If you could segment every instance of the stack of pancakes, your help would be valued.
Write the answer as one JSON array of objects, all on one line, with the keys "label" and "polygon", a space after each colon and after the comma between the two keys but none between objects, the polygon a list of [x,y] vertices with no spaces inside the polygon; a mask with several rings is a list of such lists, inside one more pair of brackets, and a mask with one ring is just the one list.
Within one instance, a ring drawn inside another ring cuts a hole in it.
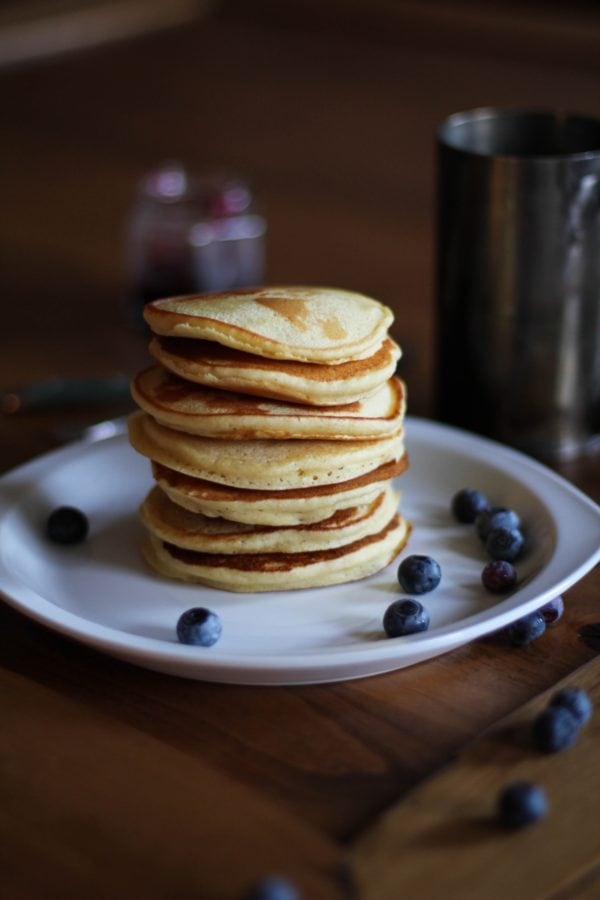
[{"label": "stack of pancakes", "polygon": [[161,299],[146,306],[145,317],[153,333],[150,349],[157,363],[134,378],[131,392],[140,409],[129,418],[129,436],[132,447],[151,460],[155,485],[141,506],[141,518],[149,534],[143,552],[150,565],[163,575],[235,591],[286,590],[347,582],[371,575],[391,562],[406,542],[410,527],[400,514],[392,480],[408,466],[403,442],[404,386],[393,374],[401,351],[386,333],[393,319],[391,311],[373,299],[352,292],[318,288],[269,288]]}]

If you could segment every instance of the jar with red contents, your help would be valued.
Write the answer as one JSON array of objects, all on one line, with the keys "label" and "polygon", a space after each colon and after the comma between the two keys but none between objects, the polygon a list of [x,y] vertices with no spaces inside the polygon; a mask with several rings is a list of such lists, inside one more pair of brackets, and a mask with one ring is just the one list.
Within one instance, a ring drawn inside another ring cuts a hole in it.
[{"label": "jar with red contents", "polygon": [[256,211],[250,187],[240,178],[223,174],[192,176],[178,163],[168,163],[143,178],[128,226],[127,237],[127,263],[131,299],[136,320],[141,320],[141,310],[147,302],[159,298],[185,294],[234,289],[264,283],[266,219]]}]

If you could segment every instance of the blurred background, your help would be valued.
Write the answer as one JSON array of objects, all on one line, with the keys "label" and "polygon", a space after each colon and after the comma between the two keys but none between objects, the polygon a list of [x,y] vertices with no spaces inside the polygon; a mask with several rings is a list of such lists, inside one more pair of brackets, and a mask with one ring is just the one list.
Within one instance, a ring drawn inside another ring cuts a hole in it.
[{"label": "blurred background", "polygon": [[596,2],[471,2],[355,0],[253,0],[117,0],[66,2],[0,2],[0,103],[2,109],[0,251],[2,334],[0,381],[4,387],[23,377],[24,354],[28,378],[135,371],[145,354],[145,337],[133,326],[126,240],[141,178],[168,160],[176,160],[192,172],[233,171],[248,181],[266,225],[266,282],[334,285],[371,294],[395,309],[393,333],[404,349],[403,374],[409,384],[410,412],[430,414],[433,388],[435,131],[439,121],[454,111],[485,105],[524,106],[600,115],[600,8]]}]

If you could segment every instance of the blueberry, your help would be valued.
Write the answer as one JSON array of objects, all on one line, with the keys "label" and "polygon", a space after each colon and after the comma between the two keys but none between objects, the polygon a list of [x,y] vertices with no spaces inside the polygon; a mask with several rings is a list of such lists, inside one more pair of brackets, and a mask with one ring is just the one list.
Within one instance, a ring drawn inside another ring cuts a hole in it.
[{"label": "blueberry", "polygon": [[398,568],[398,580],[402,588],[408,593],[420,595],[434,590],[438,585],[441,579],[441,570],[439,564],[429,556],[419,555],[413,555],[404,559]]},{"label": "blueberry", "polygon": [[539,750],[546,753],[558,752],[572,745],[576,740],[579,729],[578,722],[572,713],[564,706],[549,706],[536,717],[533,724],[533,733],[534,741]]},{"label": "blueberry", "polygon": [[509,530],[501,527],[494,527],[489,531],[486,541],[486,551],[492,559],[513,562],[518,558],[522,551],[524,543],[524,539],[520,530],[516,529]]},{"label": "blueberry", "polygon": [[401,599],[390,604],[383,617],[383,626],[387,637],[394,637],[416,633],[427,630],[430,623],[430,618],[427,611],[420,602],[412,599]]},{"label": "blueberry", "polygon": [[517,579],[516,571],[510,562],[502,560],[494,560],[486,565],[482,571],[481,578],[483,584],[486,589],[493,593],[503,593],[509,591],[516,585]]},{"label": "blueberry", "polygon": [[65,545],[79,543],[85,539],[89,530],[89,523],[85,514],[75,507],[67,506],[62,506],[55,509],[49,516],[46,523],[46,534],[51,541]]},{"label": "blueberry", "polygon": [[221,621],[217,614],[205,608],[197,607],[185,611],[180,617],[177,623],[176,630],[179,641],[186,644],[209,647],[219,640],[222,630]]},{"label": "blueberry", "polygon": [[553,625],[557,623],[564,613],[564,602],[562,596],[558,596],[548,603],[543,606],[540,611],[542,612],[547,625]]},{"label": "blueberry", "polygon": [[509,530],[520,529],[521,523],[520,518],[517,513],[510,509],[502,507],[492,507],[481,512],[476,518],[475,523],[477,532],[481,540],[485,542],[492,528],[501,527]]},{"label": "blueberry", "polygon": [[277,875],[271,875],[263,878],[255,884],[245,896],[243,900],[301,900],[301,896],[297,888],[289,880]]},{"label": "blueberry", "polygon": [[562,707],[568,710],[575,719],[579,727],[583,725],[591,718],[593,710],[593,705],[589,696],[583,689],[566,687],[554,694],[551,698],[549,708]]},{"label": "blueberry", "polygon": [[484,494],[478,490],[468,488],[464,488],[457,492],[452,499],[451,505],[451,509],[454,516],[459,522],[466,523],[473,523],[479,514],[485,510],[489,509],[490,504]]},{"label": "blueberry", "polygon": [[536,611],[517,620],[506,628],[506,634],[511,644],[518,647],[526,646],[538,638],[545,632],[546,626],[544,618],[540,611]]},{"label": "blueberry", "polygon": [[520,828],[532,824],[545,816],[548,811],[548,802],[545,792],[540,786],[530,782],[520,781],[508,785],[501,791],[498,800],[498,807],[499,819],[504,826],[511,828]]}]

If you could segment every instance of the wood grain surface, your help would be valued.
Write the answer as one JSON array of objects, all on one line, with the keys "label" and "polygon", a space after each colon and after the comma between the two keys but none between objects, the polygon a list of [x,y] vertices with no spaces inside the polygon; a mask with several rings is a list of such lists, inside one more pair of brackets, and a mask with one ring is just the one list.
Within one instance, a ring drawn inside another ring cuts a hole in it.
[{"label": "wood grain surface", "polygon": [[3,847],[13,851],[3,854],[3,889],[8,897],[32,896],[65,897],[143,896],[161,898],[204,896],[205,884],[219,884],[224,896],[241,895],[260,875],[283,870],[311,897],[329,897],[334,890],[341,853],[332,841],[250,787],[244,787],[211,766],[143,732],[92,711],[82,704],[16,675],[4,671],[0,685],[4,726],[0,741],[3,781],[0,833]]},{"label": "wood grain surface", "polygon": [[[477,900],[482,897],[499,900],[509,896],[518,900],[545,898],[597,896],[600,889],[600,835],[598,809],[600,742],[600,717],[597,713],[581,730],[574,745],[557,753],[542,753],[535,745],[532,734],[533,722],[559,688],[570,686],[585,689],[597,708],[600,703],[600,659],[596,658],[550,690],[523,706],[464,749],[457,761],[410,793],[358,839],[353,855],[364,900],[383,900],[405,896],[434,900],[442,896],[448,900]],[[497,804],[501,790],[513,781],[525,781],[541,786],[548,796],[549,812],[545,818],[526,828],[511,830],[499,824]]]},{"label": "wood grain surface", "polygon": [[[518,651],[496,635],[410,669],[349,683],[268,689],[187,681],[138,669],[66,639],[0,604],[0,867],[10,900],[116,896],[235,900],[259,874],[277,869],[301,885],[304,898],[435,897],[442,872],[471,876],[471,894],[436,894],[486,899],[492,873],[508,868],[506,897],[592,898],[599,884],[592,862],[600,816],[592,799],[597,782],[590,755],[596,745],[597,721],[568,754],[542,760],[499,736],[512,720],[481,736],[516,710],[517,724],[564,678],[580,678],[598,695],[590,664],[598,651],[580,638],[581,627],[600,622],[598,568],[567,592],[565,617],[533,645]],[[2,285],[0,389],[53,376],[132,374],[148,359],[145,335],[134,327],[125,266],[124,236],[139,177],[164,159],[179,158],[196,171],[232,167],[249,178],[268,221],[268,281],[332,284],[373,294],[394,309],[411,414],[432,415],[435,313],[433,290],[434,133],[437,123],[450,112],[480,105],[554,106],[600,116],[597,44],[600,20],[588,4],[561,4],[543,14],[539,4],[411,3],[323,4],[294,2],[288,4],[223,2],[189,26],[29,65],[0,69],[2,122],[0,149],[0,277]],[[122,404],[0,417],[0,472],[65,442],[86,424],[127,411]],[[503,779],[530,768],[552,784],[553,814],[539,829],[519,835],[500,834],[489,821],[494,791]],[[600,500],[599,458],[590,456],[563,467],[563,475]],[[553,877],[538,876],[541,835],[548,835]],[[573,831],[562,842],[561,809]],[[403,805],[417,809],[414,831]],[[519,872],[533,891],[519,894]]]}]

